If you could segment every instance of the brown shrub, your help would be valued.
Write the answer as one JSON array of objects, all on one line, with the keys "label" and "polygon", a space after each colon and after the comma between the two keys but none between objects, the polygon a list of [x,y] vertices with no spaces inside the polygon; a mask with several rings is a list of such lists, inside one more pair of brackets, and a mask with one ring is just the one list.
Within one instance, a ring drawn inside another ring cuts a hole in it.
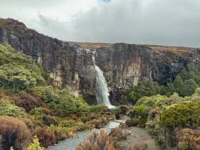
[{"label": "brown shrub", "polygon": [[133,126],[137,126],[139,122],[138,119],[134,118],[126,120],[126,125],[129,127]]},{"label": "brown shrub", "polygon": [[148,115],[149,119],[153,120],[156,116],[158,113],[159,115],[159,111],[157,109],[154,109],[150,110]]},{"label": "brown shrub", "polygon": [[48,146],[56,144],[56,136],[57,136],[55,132],[52,131],[52,132],[46,130],[46,129],[39,127],[35,129],[34,133],[38,138],[41,145],[41,146],[45,147],[49,147]]},{"label": "brown shrub", "polygon": [[28,112],[34,108],[37,107],[41,107],[46,105],[40,100],[42,99],[35,97],[34,97],[25,92],[22,92],[18,95],[20,96],[16,96],[12,98],[12,99],[16,105],[23,108]]},{"label": "brown shrub", "polygon": [[107,132],[105,130],[101,130],[99,133],[95,132],[86,138],[84,142],[77,145],[76,146],[76,150],[115,150],[113,146],[113,144],[112,140],[109,136]]},{"label": "brown shrub", "polygon": [[9,96],[6,95],[5,90],[4,92],[1,88],[0,90],[0,99],[9,99]]},{"label": "brown shrub", "polygon": [[115,141],[124,140],[128,137],[127,136],[131,134],[130,130],[127,129],[123,127],[117,127],[119,128],[115,128],[111,131],[110,135]]},{"label": "brown shrub", "polygon": [[129,150],[146,150],[147,149],[147,145],[146,144],[142,142],[138,142],[137,144],[135,143],[130,145],[130,146]]},{"label": "brown shrub", "polygon": [[11,145],[15,150],[25,150],[28,145],[30,141],[30,133],[26,126],[24,122],[16,118],[5,116],[0,116],[0,141],[1,149],[6,150],[10,150]]},{"label": "brown shrub", "polygon": [[43,123],[48,126],[53,125],[51,124],[56,125],[57,125],[57,122],[56,121],[52,116],[48,115],[43,115],[42,118]]},{"label": "brown shrub", "polygon": [[120,108],[121,115],[126,115],[129,110],[130,110],[129,106],[125,105],[122,105],[118,108]]},{"label": "brown shrub", "polygon": [[200,130],[195,130],[188,128],[184,128],[182,129],[178,129],[174,130],[176,131],[176,137],[178,141],[178,149],[181,150],[199,150],[200,148]]}]

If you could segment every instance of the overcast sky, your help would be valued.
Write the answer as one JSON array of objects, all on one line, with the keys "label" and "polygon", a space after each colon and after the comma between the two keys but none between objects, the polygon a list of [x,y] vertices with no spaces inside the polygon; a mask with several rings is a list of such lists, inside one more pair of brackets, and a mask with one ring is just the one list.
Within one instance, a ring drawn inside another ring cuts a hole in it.
[{"label": "overcast sky", "polygon": [[0,17],[5,18],[13,18],[24,22],[29,28],[33,28],[39,32],[62,40],[69,41],[94,42],[109,42],[113,43],[118,42],[122,42],[140,44],[151,44],[174,45],[190,46],[195,47],[200,47],[200,0],[0,0]]}]

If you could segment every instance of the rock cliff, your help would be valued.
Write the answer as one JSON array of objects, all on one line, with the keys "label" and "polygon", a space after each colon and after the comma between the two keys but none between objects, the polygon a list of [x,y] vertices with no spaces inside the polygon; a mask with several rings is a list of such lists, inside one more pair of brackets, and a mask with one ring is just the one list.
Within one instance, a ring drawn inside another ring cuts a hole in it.
[{"label": "rock cliff", "polygon": [[70,88],[75,94],[77,93],[82,94],[88,98],[94,99],[95,91],[95,71],[92,59],[91,51],[95,51],[96,63],[104,72],[109,88],[113,90],[120,89],[128,89],[133,86],[135,86],[141,81],[155,81],[161,84],[165,84],[168,82],[173,80],[177,73],[178,73],[190,63],[194,63],[200,69],[200,49],[194,48],[172,47],[145,45],[138,45],[121,43],[113,44],[98,44],[102,46],[89,45],[90,49],[79,46],[82,43],[77,44],[66,42],[40,34],[33,30],[29,29],[21,22],[11,19],[0,19],[0,43],[8,43],[14,47],[18,51],[27,55],[31,55],[36,61],[42,65],[44,69],[50,73],[54,85]]}]

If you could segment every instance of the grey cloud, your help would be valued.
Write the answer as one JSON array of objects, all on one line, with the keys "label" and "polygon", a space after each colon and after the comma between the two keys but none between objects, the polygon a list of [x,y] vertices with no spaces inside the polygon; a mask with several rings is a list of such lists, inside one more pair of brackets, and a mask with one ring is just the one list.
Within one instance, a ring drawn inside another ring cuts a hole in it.
[{"label": "grey cloud", "polygon": [[[1,5],[6,6],[14,6],[20,8],[26,7],[33,8],[40,8],[44,7],[51,6],[58,4],[63,3],[63,0],[6,0],[1,0]],[[68,1],[66,0],[64,0],[64,1]]]},{"label": "grey cloud", "polygon": [[[200,1],[198,0],[113,0],[108,3],[99,3],[99,6],[78,14],[74,15],[70,21],[60,21],[47,17],[44,15],[39,14],[38,18],[34,18],[37,22],[36,30],[43,33],[63,40],[72,41],[101,42],[119,42],[136,43],[153,44],[176,45],[200,47]],[[60,0],[55,1],[53,0],[43,2],[42,0],[35,0],[36,4],[40,5],[42,2],[42,6],[49,5],[54,5],[52,4],[62,1]],[[26,0],[21,0],[25,2]]]},{"label": "grey cloud", "polygon": [[[178,45],[200,47],[200,12],[199,14],[200,6],[200,1],[196,0],[167,0],[169,1],[153,0],[148,1],[142,0],[128,0],[124,1],[118,0],[114,0],[110,4],[101,6],[97,8],[94,8],[82,14],[77,14],[69,24],[68,22],[56,23],[56,20],[46,20],[47,24],[53,24],[53,26],[49,27],[49,30],[52,30],[57,27],[61,32],[58,37],[62,39],[69,40],[83,41],[94,42],[119,42],[138,43],[155,44],[174,45]],[[63,25],[61,29],[61,24]],[[63,30],[67,32],[62,32]]]}]

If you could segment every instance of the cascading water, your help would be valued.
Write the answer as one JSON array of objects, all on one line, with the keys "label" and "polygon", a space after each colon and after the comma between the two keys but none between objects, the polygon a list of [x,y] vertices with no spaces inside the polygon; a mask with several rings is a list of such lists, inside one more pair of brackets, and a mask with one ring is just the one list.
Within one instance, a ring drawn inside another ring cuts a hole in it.
[{"label": "cascading water", "polygon": [[106,81],[104,77],[103,72],[95,63],[95,58],[93,54],[93,57],[92,57],[96,72],[96,97],[98,104],[102,104],[102,103],[106,105],[109,109],[115,108],[115,106],[113,105],[111,105],[109,98],[109,92],[108,90]]}]

